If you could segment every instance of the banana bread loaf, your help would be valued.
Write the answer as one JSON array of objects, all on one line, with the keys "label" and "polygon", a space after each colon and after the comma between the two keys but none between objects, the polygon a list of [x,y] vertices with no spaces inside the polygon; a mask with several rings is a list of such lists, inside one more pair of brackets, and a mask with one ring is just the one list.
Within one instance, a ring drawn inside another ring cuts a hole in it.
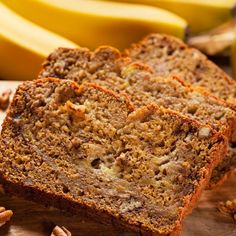
[{"label": "banana bread loaf", "polygon": [[[75,81],[79,84],[83,82],[92,82],[118,92],[122,91],[129,95],[136,108],[152,102],[162,106],[166,108],[170,108],[183,114],[206,124],[210,125],[215,129],[225,134],[229,139],[234,141],[236,137],[236,130],[235,123],[236,113],[228,104],[202,91],[197,91],[186,85],[180,79],[159,77],[154,76],[152,70],[148,67],[139,63],[132,63],[131,59],[122,57],[116,49],[109,47],[102,47],[91,53],[88,49],[70,49],[60,48],[52,53],[45,62],[39,77],[57,77],[63,79],[69,79]],[[226,167],[226,163],[230,164],[236,157],[230,154],[225,157],[226,159],[222,167],[217,168],[212,179],[211,186],[216,185],[227,173],[231,173],[235,166],[231,165]]]},{"label": "banana bread loaf", "polygon": [[0,179],[7,192],[20,195],[39,202],[76,212],[84,212],[88,215],[106,221],[111,221],[141,233],[146,232],[152,235],[179,235],[183,218],[191,209],[208,181],[212,170],[226,151],[227,143],[225,137],[208,126],[169,110],[151,104],[132,111],[132,106],[125,98],[92,84],[84,84],[79,87],[76,83],[67,80],[49,79],[44,79],[23,83],[17,90],[2,127],[0,146]]},{"label": "banana bread loaf", "polygon": [[208,60],[206,56],[196,49],[190,47],[183,43],[181,40],[169,35],[151,34],[146,37],[140,42],[134,45],[124,53],[136,61],[141,61],[151,66],[155,72],[156,75],[162,76],[179,75],[184,80],[195,87],[201,87],[218,97],[232,103],[236,104],[236,82],[230,78],[227,74],[212,62]]}]

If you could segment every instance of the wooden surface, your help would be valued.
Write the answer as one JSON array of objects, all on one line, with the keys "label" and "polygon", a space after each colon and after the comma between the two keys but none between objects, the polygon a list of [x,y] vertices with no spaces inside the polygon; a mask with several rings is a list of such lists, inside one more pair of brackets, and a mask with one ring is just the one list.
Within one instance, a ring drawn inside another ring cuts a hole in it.
[{"label": "wooden surface", "polygon": [[[113,225],[104,225],[82,217],[80,216],[73,216],[67,213],[54,209],[47,208],[37,204],[14,197],[11,198],[0,193],[0,206],[3,206],[14,211],[14,215],[11,221],[2,227],[0,229],[0,236],[48,236],[55,225],[62,225],[68,228],[72,232],[73,236],[117,236],[115,235],[127,236],[136,235],[126,232],[117,231]],[[225,184],[212,191],[206,191],[204,192],[198,205],[190,215],[185,219],[183,232],[180,236],[236,236],[236,221],[218,211],[216,207],[219,201],[224,201],[230,199],[236,198],[236,176],[232,176]],[[16,82],[8,82],[0,81],[0,92],[10,88],[15,89],[18,83]],[[0,120],[4,118],[4,113],[0,111]]]}]

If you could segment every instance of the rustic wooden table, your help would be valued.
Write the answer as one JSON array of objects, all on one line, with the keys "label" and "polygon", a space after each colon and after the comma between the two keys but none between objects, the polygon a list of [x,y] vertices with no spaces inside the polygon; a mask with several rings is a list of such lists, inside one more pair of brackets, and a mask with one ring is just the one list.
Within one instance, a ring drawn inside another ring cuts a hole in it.
[{"label": "rustic wooden table", "polygon": [[[72,232],[73,236],[114,236],[123,235],[127,236],[136,235],[126,232],[117,231],[114,226],[101,224],[81,216],[74,216],[56,209],[50,209],[40,205],[14,197],[7,196],[0,193],[0,204],[14,211],[14,215],[11,221],[2,227],[0,229],[0,236],[48,236],[55,225],[62,225],[68,228]],[[236,176],[232,176],[225,184],[212,191],[205,191],[202,196],[197,206],[192,213],[185,219],[183,232],[180,236],[236,236],[236,222],[228,216],[219,212],[216,207],[219,201],[224,201],[230,199],[236,198]],[[14,90],[19,83],[15,82],[0,81],[0,92],[9,88]],[[4,113],[0,111],[0,122],[4,117]]]}]

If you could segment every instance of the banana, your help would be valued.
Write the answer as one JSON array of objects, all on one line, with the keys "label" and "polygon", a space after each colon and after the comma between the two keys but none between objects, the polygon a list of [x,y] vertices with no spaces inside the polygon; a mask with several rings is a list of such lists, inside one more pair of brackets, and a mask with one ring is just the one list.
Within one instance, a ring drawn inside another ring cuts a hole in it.
[{"label": "banana", "polygon": [[152,32],[169,33],[184,39],[187,24],[185,20],[167,11],[153,7],[148,6],[98,1],[84,0],[1,0],[18,13],[32,21],[71,40],[80,45],[88,47],[93,49],[100,45],[107,44],[123,49],[147,34]]},{"label": "banana", "polygon": [[34,79],[37,75],[41,67],[41,64],[46,56],[56,48],[59,47],[78,47],[76,44],[44,29],[30,22],[19,16],[12,11],[0,2],[0,79],[17,80],[29,80]]},{"label": "banana", "polygon": [[[186,20],[190,26],[190,32],[194,34],[200,32],[207,31],[225,22],[230,20],[235,13],[236,5],[236,0],[114,0],[120,2],[125,2],[151,5],[165,9],[170,11],[180,16]],[[113,0],[106,0],[111,1]]]}]

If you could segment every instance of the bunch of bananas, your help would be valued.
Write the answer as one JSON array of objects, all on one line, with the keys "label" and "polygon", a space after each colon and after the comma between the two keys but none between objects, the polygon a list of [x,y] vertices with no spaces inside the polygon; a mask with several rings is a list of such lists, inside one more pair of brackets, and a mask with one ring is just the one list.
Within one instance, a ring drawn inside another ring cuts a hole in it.
[{"label": "bunch of bananas", "polygon": [[[236,4],[236,0],[114,0],[120,2],[125,2],[139,4],[144,4],[162,8],[172,12],[183,18],[187,21],[190,26],[191,33],[197,33],[209,30],[225,22],[230,20],[235,14]],[[106,0],[109,1],[115,1],[113,0]]]},{"label": "bunch of bananas", "polygon": [[58,47],[72,47],[85,46],[90,48],[94,48],[103,44],[108,44],[122,49],[129,46],[133,42],[137,41],[147,34],[155,32],[171,34],[181,38],[185,38],[188,22],[193,32],[198,32],[210,28],[231,18],[231,13],[234,6],[234,1],[228,0],[154,0],[109,0],[111,1],[88,0],[0,0],[0,50],[1,54],[0,69],[0,78],[18,80],[33,79],[40,69],[40,66],[44,58],[53,50]]},{"label": "bunch of bananas", "polygon": [[16,14],[6,7],[0,2],[0,78],[12,80],[29,80],[35,77],[35,75],[39,72],[41,63],[48,54],[51,51],[58,47],[76,47],[76,44],[60,36],[46,30],[38,26]]}]

